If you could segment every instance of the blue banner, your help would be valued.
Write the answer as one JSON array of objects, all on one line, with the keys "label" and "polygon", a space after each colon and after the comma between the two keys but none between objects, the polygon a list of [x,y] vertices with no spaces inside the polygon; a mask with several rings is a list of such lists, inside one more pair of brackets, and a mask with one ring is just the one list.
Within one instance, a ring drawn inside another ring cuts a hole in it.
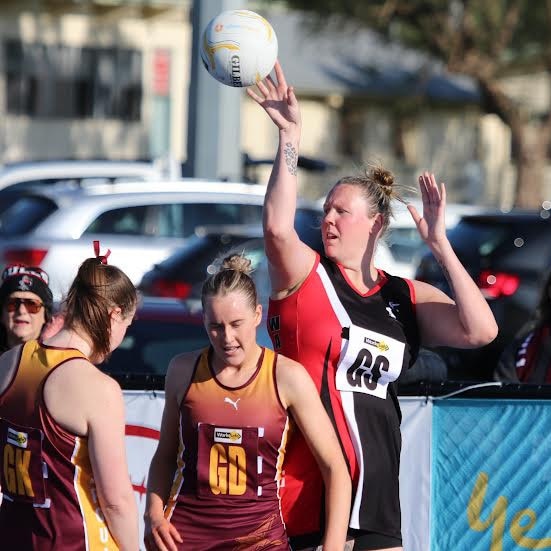
[{"label": "blue banner", "polygon": [[447,399],[433,402],[431,515],[431,551],[516,551],[526,549],[551,549],[551,401]]}]

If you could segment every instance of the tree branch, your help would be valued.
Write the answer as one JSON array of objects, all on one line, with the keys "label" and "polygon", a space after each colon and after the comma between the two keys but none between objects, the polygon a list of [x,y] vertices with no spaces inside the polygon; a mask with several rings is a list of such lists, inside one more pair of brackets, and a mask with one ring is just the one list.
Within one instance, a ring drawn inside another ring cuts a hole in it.
[{"label": "tree branch", "polygon": [[501,30],[493,44],[492,51],[492,55],[497,61],[501,56],[503,51],[510,43],[515,30],[519,22],[522,0],[515,0],[510,6],[504,18],[504,21]]}]

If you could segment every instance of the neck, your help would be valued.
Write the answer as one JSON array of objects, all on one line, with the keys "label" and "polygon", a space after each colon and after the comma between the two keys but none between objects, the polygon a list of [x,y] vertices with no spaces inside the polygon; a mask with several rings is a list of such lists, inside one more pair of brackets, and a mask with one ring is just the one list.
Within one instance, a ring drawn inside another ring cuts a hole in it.
[{"label": "neck", "polygon": [[89,339],[83,336],[76,330],[63,328],[56,335],[49,339],[47,339],[49,345],[65,348],[71,348],[76,349],[83,353],[88,358],[90,358],[92,353],[92,345]]},{"label": "neck", "polygon": [[252,346],[250,353],[248,353],[241,364],[235,365],[230,365],[223,362],[214,354],[211,359],[211,364],[214,371],[218,376],[223,372],[227,374],[233,373],[236,374],[240,374],[247,373],[256,369],[261,352],[261,348],[256,342],[253,348]]}]

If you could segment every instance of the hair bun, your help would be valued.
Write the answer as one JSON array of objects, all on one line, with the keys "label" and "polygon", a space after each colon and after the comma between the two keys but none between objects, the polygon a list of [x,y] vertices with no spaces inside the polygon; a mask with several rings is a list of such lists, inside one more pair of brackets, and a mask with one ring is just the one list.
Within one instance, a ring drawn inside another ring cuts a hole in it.
[{"label": "hair bun", "polygon": [[378,166],[372,169],[372,176],[373,180],[383,188],[386,194],[392,194],[395,180],[393,174],[388,170],[382,167]]},{"label": "hair bun", "polygon": [[232,270],[243,273],[249,276],[252,271],[252,265],[251,260],[242,254],[233,254],[226,257],[222,260],[221,267],[222,270]]}]

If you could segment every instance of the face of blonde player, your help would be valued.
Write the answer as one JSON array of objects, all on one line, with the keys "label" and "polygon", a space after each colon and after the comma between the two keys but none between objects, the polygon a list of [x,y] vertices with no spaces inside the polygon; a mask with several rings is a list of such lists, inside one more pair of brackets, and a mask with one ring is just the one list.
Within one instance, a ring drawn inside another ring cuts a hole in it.
[{"label": "face of blonde player", "polygon": [[334,261],[344,264],[358,261],[363,256],[378,216],[369,217],[369,206],[359,187],[354,185],[340,184],[333,188],[327,197],[324,207],[324,215],[322,223],[322,238],[326,256]]},{"label": "face of blonde player", "polygon": [[[6,328],[9,347],[19,343],[23,343],[38,338],[45,322],[45,310],[43,305],[36,313],[30,313],[22,302],[13,311],[9,313],[6,300],[2,313],[2,322]],[[9,299],[30,299],[38,303],[42,304],[41,298],[34,293],[25,291],[17,291],[10,294]]]},{"label": "face of blonde player", "polygon": [[126,316],[122,315],[120,308],[116,308],[110,313],[111,321],[110,348],[111,352],[116,349],[121,343],[125,335],[128,328],[132,323],[136,310],[132,309]]},{"label": "face of blonde player", "polygon": [[204,324],[216,357],[224,366],[240,367],[256,358],[258,347],[256,340],[256,330],[262,318],[262,306],[258,305],[253,309],[245,293],[237,290],[224,295],[219,295],[207,297],[204,309]]}]

